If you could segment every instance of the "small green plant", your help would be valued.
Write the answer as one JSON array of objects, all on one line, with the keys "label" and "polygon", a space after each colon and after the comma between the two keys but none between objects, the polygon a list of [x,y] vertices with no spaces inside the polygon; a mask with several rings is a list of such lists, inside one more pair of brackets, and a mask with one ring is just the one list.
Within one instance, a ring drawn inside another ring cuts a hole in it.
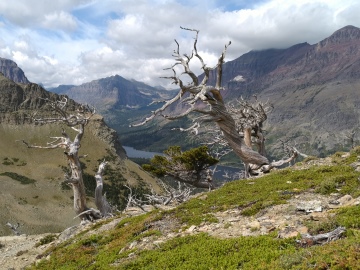
[{"label": "small green plant", "polygon": [[35,244],[35,247],[38,247],[52,242],[57,239],[57,235],[53,234],[48,234],[50,235],[47,235],[39,240],[40,241]]},{"label": "small green plant", "polygon": [[27,163],[24,161],[22,161],[18,158],[14,158],[16,157],[11,158],[11,159],[7,157],[6,156],[3,160],[2,164],[5,165],[15,165],[16,163],[16,166],[25,166]]},{"label": "small green plant", "polygon": [[292,269],[292,267],[297,265],[301,264],[304,259],[304,255],[302,251],[300,251],[300,252],[288,254],[284,254],[279,257],[279,267],[282,269]]},{"label": "small green plant", "polygon": [[12,161],[7,157],[6,156],[3,160],[2,164],[5,165],[13,165],[14,164],[13,161]]},{"label": "small green plant", "polygon": [[305,221],[304,224],[308,229],[308,233],[311,235],[316,235],[321,233],[325,233],[333,230],[338,226],[339,226],[338,222],[334,219],[327,218],[322,221],[315,221],[313,220]]},{"label": "small green plant", "polygon": [[336,219],[335,217],[337,224],[338,224],[347,228],[356,229],[360,229],[360,218],[359,220],[360,212],[360,207],[358,206],[353,206],[349,207],[345,207],[337,210],[336,213]]}]

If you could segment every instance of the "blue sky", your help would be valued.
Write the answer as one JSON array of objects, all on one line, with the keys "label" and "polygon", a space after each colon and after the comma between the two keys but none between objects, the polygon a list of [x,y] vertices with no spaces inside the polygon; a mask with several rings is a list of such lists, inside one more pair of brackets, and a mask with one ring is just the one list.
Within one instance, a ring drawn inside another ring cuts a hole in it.
[{"label": "blue sky", "polygon": [[[179,41],[183,53],[190,53],[194,35],[181,30],[179,26],[200,29],[198,48],[200,53],[209,65],[214,65],[225,44],[231,40],[232,44],[228,50],[226,60],[232,60],[251,50],[258,50],[270,48],[285,48],[301,42],[316,43],[332,34],[336,30],[347,25],[360,26],[360,0],[268,0],[256,1],[234,0],[105,0],[0,0],[0,57],[14,60],[24,71],[29,80],[36,83],[41,83],[46,87],[55,87],[61,84],[79,84],[117,74],[126,78],[141,81],[154,86],[159,84],[169,88],[169,81],[159,78],[168,75],[163,69],[169,67],[173,62],[171,54],[175,47],[174,38]],[[199,72],[199,63],[193,63],[192,69]]]}]

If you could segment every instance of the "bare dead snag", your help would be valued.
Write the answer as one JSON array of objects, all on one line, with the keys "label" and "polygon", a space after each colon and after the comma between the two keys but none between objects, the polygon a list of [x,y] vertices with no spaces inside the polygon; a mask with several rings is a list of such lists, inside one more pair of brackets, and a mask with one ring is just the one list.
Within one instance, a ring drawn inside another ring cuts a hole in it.
[{"label": "bare dead snag", "polygon": [[[197,45],[199,30],[180,27],[181,29],[194,32],[195,34],[192,51],[190,55],[180,53],[180,44],[175,40],[177,47],[173,54],[175,62],[168,70],[172,71],[173,75],[165,78],[172,80],[174,84],[180,87],[179,93],[173,98],[169,100],[160,108],[155,111],[141,122],[133,125],[134,126],[144,125],[158,115],[170,120],[178,119],[192,113],[203,115],[196,120],[194,125],[188,129],[179,129],[183,131],[191,130],[196,135],[198,135],[200,126],[205,123],[216,123],[221,132],[221,135],[226,143],[233,151],[245,164],[250,172],[253,168],[257,170],[264,166],[263,172],[268,172],[274,167],[289,161],[271,162],[266,158],[265,139],[262,130],[262,124],[267,118],[267,111],[270,107],[265,103],[258,102],[255,95],[256,103],[251,104],[243,100],[239,100],[237,105],[232,105],[226,106],[221,95],[222,69],[227,49],[231,42],[226,45],[217,62],[214,67],[208,67],[198,52]],[[166,115],[165,112],[171,105],[180,102],[187,105],[187,109],[182,113],[175,115]],[[204,76],[201,82],[191,69],[190,63],[193,59],[197,59],[200,63]],[[211,70],[216,70],[216,82],[214,86],[207,86]],[[191,83],[185,84],[180,76],[185,76],[189,79]],[[183,70],[179,77],[175,68],[181,67]],[[256,145],[257,151],[252,149],[252,145]],[[295,154],[290,157],[296,158]]]},{"label": "bare dead snag", "polygon": [[133,194],[133,191],[131,187],[126,185],[125,185],[129,190],[128,198],[127,202],[127,206],[126,206],[125,210],[131,207],[137,207],[141,209],[142,211],[147,212],[144,208],[143,205],[147,204],[146,203],[146,202],[141,200],[136,197],[136,194]]},{"label": "bare dead snag", "polygon": [[151,190],[151,194],[144,194],[144,200],[137,199],[135,193],[134,195],[130,187],[126,186],[130,191],[127,207],[133,206],[138,207],[144,211],[146,211],[143,206],[148,205],[152,205],[157,208],[160,205],[164,205],[164,206],[176,203],[181,203],[187,201],[195,188],[188,185],[184,183],[178,182],[178,186],[175,188],[162,182],[161,182],[164,192],[161,194],[156,193],[154,190]]},{"label": "bare dead snag", "polygon": [[163,186],[165,192],[164,195],[159,195],[153,192],[151,196],[147,194],[145,195],[151,203],[156,203],[164,205],[168,205],[172,203],[170,202],[182,203],[188,200],[191,194],[195,188],[188,185],[184,183],[178,181],[178,185],[177,188],[174,188],[162,182],[162,186]]},{"label": "bare dead snag", "polygon": [[99,166],[98,170],[95,176],[96,181],[95,196],[95,204],[97,208],[100,212],[103,217],[107,217],[112,216],[112,208],[108,201],[107,202],[106,197],[107,196],[103,195],[103,181],[102,176],[107,163],[106,161],[103,161]]},{"label": "bare dead snag", "polygon": [[64,153],[66,155],[71,171],[71,175],[65,175],[65,182],[72,186],[74,195],[74,209],[76,214],[83,220],[90,220],[90,221],[101,218],[100,213],[94,209],[87,207],[85,189],[83,179],[83,173],[80,162],[78,153],[81,146],[81,142],[84,132],[84,128],[91,117],[95,114],[95,110],[85,106],[80,106],[75,113],[68,113],[66,110],[67,98],[63,96],[62,100],[54,101],[46,100],[55,113],[54,116],[48,117],[40,117],[34,119],[35,123],[45,124],[52,123],[63,123],[77,132],[73,140],[69,136],[63,128],[61,137],[51,137],[52,141],[43,146],[34,145],[22,140],[22,141],[28,148],[51,149],[56,149],[61,148],[65,150]]}]

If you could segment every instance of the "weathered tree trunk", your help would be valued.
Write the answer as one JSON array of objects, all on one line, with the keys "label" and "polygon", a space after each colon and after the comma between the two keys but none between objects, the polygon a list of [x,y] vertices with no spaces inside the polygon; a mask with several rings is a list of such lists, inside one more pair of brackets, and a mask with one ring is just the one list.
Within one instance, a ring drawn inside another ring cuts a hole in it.
[{"label": "weathered tree trunk", "polygon": [[251,129],[252,131],[251,127],[248,127],[244,129],[244,141],[247,146],[251,148],[252,147],[251,134]]},{"label": "weathered tree trunk", "polygon": [[[64,153],[68,159],[69,164],[71,171],[71,175],[69,181],[73,189],[74,195],[74,209],[77,215],[90,209],[86,206],[86,196],[85,189],[83,181],[83,175],[81,166],[78,154],[78,151],[80,147],[80,143],[82,138],[84,129],[83,125],[80,125],[79,132],[72,143],[65,132],[62,133],[65,138],[66,136],[69,142],[70,142],[68,147],[69,151]],[[85,217],[82,214],[80,217],[81,218]]]},{"label": "weathered tree trunk", "polygon": [[[245,141],[237,131],[234,119],[231,115],[227,110],[220,94],[220,91],[214,88],[206,92],[206,101],[211,105],[210,110],[207,114],[211,115],[213,121],[216,122],[220,129],[223,133],[225,139],[233,150],[235,154],[239,156],[244,163],[251,164],[255,164],[261,166],[269,163],[268,159],[252,149],[246,145]],[[251,147],[251,139],[249,143]]]},{"label": "weathered tree trunk", "polygon": [[96,185],[95,194],[95,204],[103,217],[113,216],[112,215],[112,208],[106,199],[106,198],[103,194],[103,182],[102,175],[106,165],[107,165],[107,162],[103,161],[100,165],[98,170],[95,176],[97,187]]},{"label": "weathered tree trunk", "polygon": [[74,209],[76,214],[83,220],[93,220],[101,218],[100,212],[87,206],[85,189],[83,179],[83,172],[82,170],[78,152],[80,148],[85,126],[88,122],[89,119],[95,112],[83,107],[78,108],[77,114],[68,114],[65,109],[67,102],[67,97],[60,101],[53,101],[47,100],[56,113],[58,113],[58,117],[44,118],[33,119],[38,123],[51,123],[62,122],[77,132],[77,134],[72,142],[65,130],[62,130],[62,137],[53,137],[54,141],[47,143],[47,146],[42,146],[32,145],[23,140],[23,142],[29,148],[53,149],[62,148],[66,150],[64,153],[67,157],[71,171],[71,175],[65,175],[65,182],[72,186],[74,197]]}]

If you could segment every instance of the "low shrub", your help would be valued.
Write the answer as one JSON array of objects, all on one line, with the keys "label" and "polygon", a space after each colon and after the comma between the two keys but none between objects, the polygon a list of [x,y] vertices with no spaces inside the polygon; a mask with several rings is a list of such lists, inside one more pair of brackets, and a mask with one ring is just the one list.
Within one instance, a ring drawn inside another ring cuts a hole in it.
[{"label": "low shrub", "polygon": [[31,184],[36,182],[36,180],[32,179],[22,175],[16,174],[18,173],[10,172],[3,172],[5,173],[1,173],[0,175],[7,176],[21,183],[22,184],[26,185],[27,184]]}]

